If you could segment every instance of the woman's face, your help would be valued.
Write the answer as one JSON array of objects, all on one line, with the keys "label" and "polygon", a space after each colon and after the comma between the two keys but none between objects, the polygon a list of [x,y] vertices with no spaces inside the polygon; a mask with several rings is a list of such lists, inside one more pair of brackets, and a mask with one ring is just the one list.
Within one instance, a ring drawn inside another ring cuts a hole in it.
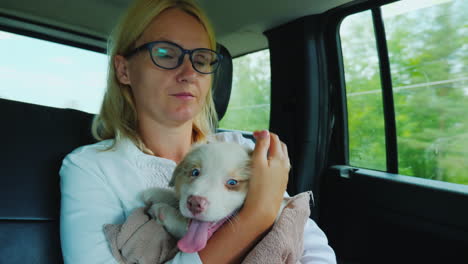
[{"label": "woman's face", "polygon": [[[178,126],[187,122],[191,122],[200,111],[205,103],[206,96],[211,84],[211,75],[198,73],[192,66],[189,55],[185,55],[183,63],[178,68],[170,70],[163,69],[153,64],[149,52],[144,50],[127,59],[116,55],[116,72],[121,83],[131,85],[138,116],[139,122],[156,122],[160,125],[169,126]],[[209,38],[203,26],[197,19],[181,10],[173,8],[163,12],[154,19],[136,42],[136,47],[152,41],[167,41],[175,43],[185,49],[210,48]]]}]

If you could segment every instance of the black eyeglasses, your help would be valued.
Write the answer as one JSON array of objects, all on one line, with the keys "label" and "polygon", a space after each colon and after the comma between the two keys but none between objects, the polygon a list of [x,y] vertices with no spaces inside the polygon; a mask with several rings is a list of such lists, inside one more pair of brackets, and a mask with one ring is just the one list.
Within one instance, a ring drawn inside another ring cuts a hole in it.
[{"label": "black eyeglasses", "polygon": [[155,41],[144,44],[129,52],[125,57],[129,58],[138,52],[147,49],[149,52],[152,60],[155,65],[161,68],[170,70],[179,67],[183,62],[185,54],[189,54],[190,61],[194,69],[198,72],[204,74],[210,74],[215,72],[218,68],[223,57],[222,55],[210,49],[200,48],[189,50],[184,49],[180,46],[174,43],[166,41]]}]

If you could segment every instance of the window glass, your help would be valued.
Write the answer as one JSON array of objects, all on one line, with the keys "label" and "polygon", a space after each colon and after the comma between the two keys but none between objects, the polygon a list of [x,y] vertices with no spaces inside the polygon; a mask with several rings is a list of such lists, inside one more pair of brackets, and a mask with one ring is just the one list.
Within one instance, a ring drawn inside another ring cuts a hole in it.
[{"label": "window glass", "polygon": [[468,120],[466,116],[468,112],[468,20],[466,14],[468,7],[468,1],[429,1],[421,7],[421,1],[405,0],[382,7],[389,49],[397,128],[399,172],[406,175],[418,176],[445,181],[468,184]]},{"label": "window glass", "polygon": [[[390,61],[397,131],[399,173],[406,175],[464,184],[468,184],[468,120],[466,116],[468,109],[468,23],[465,10],[468,10],[468,1],[452,0],[431,0],[427,1],[405,0],[381,6]],[[370,10],[347,17],[343,22],[340,31],[343,54],[347,93],[350,163],[355,166],[385,170],[385,164],[382,96],[380,85],[377,54]]]},{"label": "window glass", "polygon": [[369,11],[347,16],[343,21],[340,30],[346,85],[348,120],[349,154],[350,165],[355,166],[386,171],[385,132],[383,114],[382,94],[380,78],[379,64],[372,20],[372,15]]},{"label": "window glass", "polygon": [[225,129],[229,129],[247,131],[251,131],[265,129],[269,128],[271,80],[270,75],[270,59],[268,50],[264,50],[233,59],[233,79],[232,90],[229,104],[225,115],[221,121],[219,127]]},{"label": "window glass", "polygon": [[98,113],[104,93],[106,79],[107,55],[55,43],[0,31],[0,79],[2,83],[0,87],[0,98],[62,108],[71,108],[93,113]]}]

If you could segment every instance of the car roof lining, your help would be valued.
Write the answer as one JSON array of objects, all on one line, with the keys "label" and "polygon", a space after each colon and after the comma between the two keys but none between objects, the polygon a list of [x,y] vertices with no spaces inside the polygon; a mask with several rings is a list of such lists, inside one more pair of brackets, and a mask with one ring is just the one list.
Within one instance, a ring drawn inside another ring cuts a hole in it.
[{"label": "car roof lining", "polygon": [[[253,1],[243,0],[219,0],[215,1],[205,0],[199,0],[200,4],[206,11],[215,28],[218,42],[226,46],[234,57],[254,51],[263,49],[268,47],[268,42],[263,33],[268,30],[307,15],[318,14],[351,1],[349,0],[313,0],[277,1],[273,6],[269,0],[257,0]],[[86,0],[76,1],[54,0],[31,1],[3,0],[0,9],[0,15],[24,19],[30,22],[62,29],[68,32],[76,32],[97,39],[106,39],[112,28],[131,0]],[[105,48],[105,44],[101,41],[99,45],[104,45],[100,48]],[[5,24],[0,19],[0,26]],[[62,36],[66,39],[70,36]],[[37,28],[33,30],[41,30]]]}]

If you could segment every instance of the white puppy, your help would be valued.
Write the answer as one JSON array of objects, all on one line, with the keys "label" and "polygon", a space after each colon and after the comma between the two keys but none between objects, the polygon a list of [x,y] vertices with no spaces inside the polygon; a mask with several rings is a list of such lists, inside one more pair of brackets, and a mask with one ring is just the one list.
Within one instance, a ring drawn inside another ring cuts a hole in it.
[{"label": "white puppy", "polygon": [[[205,247],[207,241],[214,231],[218,228],[243,205],[247,193],[250,174],[251,151],[236,143],[230,143],[214,142],[216,143],[203,144],[195,146],[178,165],[175,169],[170,185],[174,187],[174,190],[159,188],[154,188],[144,191],[142,197],[146,204],[152,204],[148,212],[176,238],[183,238],[178,242],[179,249],[185,252],[197,252]],[[280,209],[284,208],[284,201]]]}]

